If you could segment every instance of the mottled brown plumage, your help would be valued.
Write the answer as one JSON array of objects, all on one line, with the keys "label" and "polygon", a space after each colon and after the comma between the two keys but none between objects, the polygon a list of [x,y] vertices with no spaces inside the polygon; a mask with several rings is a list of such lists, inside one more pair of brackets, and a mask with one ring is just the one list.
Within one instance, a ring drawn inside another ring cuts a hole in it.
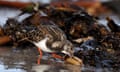
[{"label": "mottled brown plumage", "polygon": [[16,22],[13,20],[11,20],[5,25],[4,30],[5,31],[7,36],[11,36],[13,41],[15,42],[19,42],[18,43],[22,41],[28,41],[32,43],[43,50],[43,51],[48,52],[62,52],[63,50],[63,53],[68,53],[66,54],[71,55],[72,53],[72,48],[73,46],[71,42],[67,40],[66,36],[62,30],[56,25],[51,21],[46,22],[42,22],[42,20],[38,26],[32,25],[27,26],[20,24],[13,24],[12,26],[12,22]]}]

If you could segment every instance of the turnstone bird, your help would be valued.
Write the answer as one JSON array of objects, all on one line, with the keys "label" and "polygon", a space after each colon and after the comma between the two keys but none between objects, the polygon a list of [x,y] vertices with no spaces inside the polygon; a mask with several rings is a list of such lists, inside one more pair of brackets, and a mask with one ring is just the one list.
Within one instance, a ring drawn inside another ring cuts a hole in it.
[{"label": "turnstone bird", "polygon": [[[71,42],[67,40],[66,36],[62,30],[57,26],[50,21],[46,22],[41,22],[40,25],[36,26],[32,25],[28,26],[23,26],[19,24],[20,25],[15,24],[17,25],[11,24],[15,21],[14,20],[10,20],[7,24],[8,25],[5,25],[9,27],[3,27],[5,28],[4,30],[6,31],[6,35],[11,36],[15,42],[28,41],[32,43],[37,47],[38,47],[38,49],[40,53],[41,57],[40,55],[40,59],[42,56],[42,52],[41,53],[40,49],[45,52],[52,53],[56,52],[60,52],[69,55],[67,56],[72,56],[73,54],[73,49],[72,51],[73,46]],[[12,21],[13,21],[12,23],[11,21]]]}]

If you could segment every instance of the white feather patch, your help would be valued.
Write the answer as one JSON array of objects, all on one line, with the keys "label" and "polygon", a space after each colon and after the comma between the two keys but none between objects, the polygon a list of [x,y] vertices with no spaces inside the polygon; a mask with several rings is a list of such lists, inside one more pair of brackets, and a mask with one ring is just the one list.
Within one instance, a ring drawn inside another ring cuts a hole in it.
[{"label": "white feather patch", "polygon": [[47,38],[44,38],[44,39],[36,43],[35,41],[34,44],[42,50],[46,52],[54,52],[51,50],[46,46]]}]

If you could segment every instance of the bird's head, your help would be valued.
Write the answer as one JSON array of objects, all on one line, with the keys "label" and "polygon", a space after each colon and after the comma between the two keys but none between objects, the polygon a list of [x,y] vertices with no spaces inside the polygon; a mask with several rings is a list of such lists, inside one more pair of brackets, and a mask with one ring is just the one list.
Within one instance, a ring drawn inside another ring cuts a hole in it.
[{"label": "bird's head", "polygon": [[71,57],[72,55],[73,57],[73,51],[74,53],[73,49],[73,45],[70,41],[66,41],[63,47],[62,53],[63,53]]}]

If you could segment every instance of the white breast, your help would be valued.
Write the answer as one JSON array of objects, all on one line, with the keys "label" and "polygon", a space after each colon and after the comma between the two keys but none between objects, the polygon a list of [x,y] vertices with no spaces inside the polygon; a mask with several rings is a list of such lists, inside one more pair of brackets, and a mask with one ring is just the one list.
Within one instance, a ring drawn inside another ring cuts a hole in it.
[{"label": "white breast", "polygon": [[35,41],[34,44],[42,50],[46,52],[54,52],[51,50],[46,46],[47,38],[44,38],[44,39],[36,43]]}]

